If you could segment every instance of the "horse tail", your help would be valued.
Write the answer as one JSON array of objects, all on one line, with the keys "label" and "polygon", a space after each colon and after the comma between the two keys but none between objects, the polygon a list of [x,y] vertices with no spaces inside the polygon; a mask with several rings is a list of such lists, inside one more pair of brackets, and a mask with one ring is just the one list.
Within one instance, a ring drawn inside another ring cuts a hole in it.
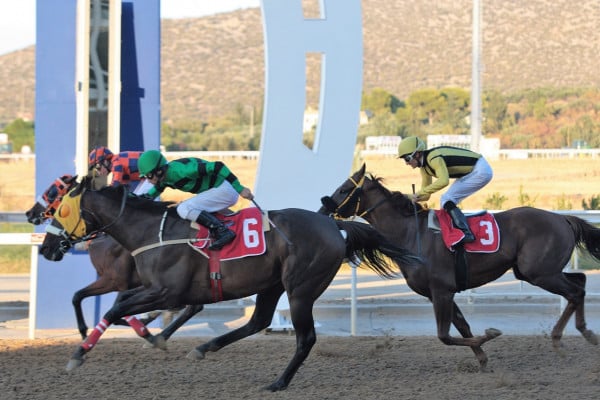
[{"label": "horse tail", "polygon": [[583,219],[573,216],[565,216],[572,228],[574,233],[577,246],[585,249],[595,258],[600,261],[600,229],[595,227]]},{"label": "horse tail", "polygon": [[370,225],[361,222],[336,220],[339,229],[343,230],[347,233],[346,244],[346,257],[351,260],[357,257],[369,268],[381,276],[387,278],[393,278],[398,276],[400,272],[396,267],[390,266],[386,261],[383,255],[387,256],[395,262],[396,266],[411,266],[423,264],[421,259],[407,250],[392,243],[378,231]]}]

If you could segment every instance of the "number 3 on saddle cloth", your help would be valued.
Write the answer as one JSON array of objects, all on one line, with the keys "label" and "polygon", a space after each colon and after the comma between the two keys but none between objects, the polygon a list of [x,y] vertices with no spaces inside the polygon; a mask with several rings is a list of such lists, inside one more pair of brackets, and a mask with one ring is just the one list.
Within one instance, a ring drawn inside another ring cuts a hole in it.
[{"label": "number 3 on saddle cloth", "polygon": [[250,207],[229,215],[216,214],[216,217],[220,220],[230,229],[236,233],[235,239],[218,251],[208,250],[207,247],[210,242],[210,234],[208,228],[197,224],[198,232],[196,236],[197,241],[192,246],[207,258],[216,258],[221,261],[241,258],[249,256],[255,256],[265,254],[266,246],[263,226],[269,226],[263,223],[263,216],[258,208]]},{"label": "number 3 on saddle cloth", "polygon": [[[467,252],[490,253],[496,252],[499,248],[500,242],[500,237],[498,225],[493,215],[487,212],[470,216],[467,216],[467,221],[472,232],[476,239],[473,243],[464,243],[464,248]],[[439,222],[439,228],[442,233],[442,237],[445,244],[449,250],[453,251],[453,247],[463,239],[464,233],[460,230],[454,227],[450,215],[444,210],[435,210],[434,212]]]}]

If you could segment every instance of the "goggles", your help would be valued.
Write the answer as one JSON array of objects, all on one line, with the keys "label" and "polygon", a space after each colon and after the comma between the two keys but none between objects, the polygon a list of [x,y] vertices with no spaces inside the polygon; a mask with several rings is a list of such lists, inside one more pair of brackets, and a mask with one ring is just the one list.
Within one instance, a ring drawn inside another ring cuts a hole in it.
[{"label": "goggles", "polygon": [[157,175],[157,171],[155,170],[156,171],[152,171],[144,175],[143,178],[145,178],[149,180],[151,180]]},{"label": "goggles", "polygon": [[406,163],[408,163],[413,160],[416,152],[416,150],[411,153],[412,154],[405,155],[401,157]]}]

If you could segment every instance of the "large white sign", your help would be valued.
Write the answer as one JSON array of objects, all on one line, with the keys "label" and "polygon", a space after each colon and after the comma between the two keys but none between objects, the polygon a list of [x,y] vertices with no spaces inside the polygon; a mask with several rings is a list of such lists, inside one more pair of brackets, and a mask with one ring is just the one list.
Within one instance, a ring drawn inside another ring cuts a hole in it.
[{"label": "large white sign", "polygon": [[[320,0],[320,18],[305,19],[301,0],[262,0],[262,6],[265,47],[265,87],[264,114],[259,167],[254,190],[259,204],[264,208],[272,209],[294,207],[316,210],[320,207],[320,197],[332,192],[351,171],[359,119],[362,85],[362,25],[360,0]],[[318,123],[314,144],[311,150],[303,144],[303,118],[306,105],[306,53],[321,54],[321,80]]]}]

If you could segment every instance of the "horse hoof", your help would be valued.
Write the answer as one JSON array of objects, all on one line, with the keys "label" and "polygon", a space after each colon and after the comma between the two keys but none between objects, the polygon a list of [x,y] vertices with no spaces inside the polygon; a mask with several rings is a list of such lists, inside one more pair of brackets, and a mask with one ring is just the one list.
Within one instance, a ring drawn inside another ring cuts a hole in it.
[{"label": "horse hoof", "polygon": [[66,371],[69,372],[79,367],[83,364],[84,360],[82,359],[70,359],[66,367]]},{"label": "horse hoof", "polygon": [[594,332],[586,329],[586,330],[583,331],[582,334],[586,340],[590,343],[594,345],[598,345],[598,339]]},{"label": "horse hoof", "polygon": [[263,389],[268,390],[272,392],[280,391],[285,389],[288,387],[284,383],[280,381],[277,381]]},{"label": "horse hoof", "polygon": [[162,336],[158,335],[147,339],[143,346],[144,349],[153,349],[157,348],[166,351],[167,349],[166,339]]},{"label": "horse hoof", "polygon": [[186,358],[194,360],[200,360],[205,358],[205,357],[204,353],[199,351],[196,349],[195,349],[191,351],[186,355]]},{"label": "horse hoof", "polygon": [[503,334],[502,333],[500,330],[493,328],[489,328],[485,330],[485,332],[486,336],[490,339],[493,339]]},{"label": "horse hoof", "polygon": [[165,351],[167,350],[167,346],[166,341],[164,337],[160,335],[156,336],[155,336],[152,342],[153,346],[162,350]]}]

